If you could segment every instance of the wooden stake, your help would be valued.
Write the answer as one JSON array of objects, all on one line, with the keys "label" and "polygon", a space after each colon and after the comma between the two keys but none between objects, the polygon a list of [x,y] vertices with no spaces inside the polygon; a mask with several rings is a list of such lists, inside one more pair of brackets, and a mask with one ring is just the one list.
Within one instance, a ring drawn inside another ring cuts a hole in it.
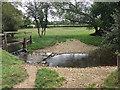
[{"label": "wooden stake", "polygon": [[24,38],[23,43],[23,50],[27,50],[27,42],[26,38]]},{"label": "wooden stake", "polygon": [[30,34],[30,44],[32,44],[32,36]]},{"label": "wooden stake", "polygon": [[7,35],[5,33],[5,39],[3,41],[3,49],[7,51],[8,51],[7,42]]}]

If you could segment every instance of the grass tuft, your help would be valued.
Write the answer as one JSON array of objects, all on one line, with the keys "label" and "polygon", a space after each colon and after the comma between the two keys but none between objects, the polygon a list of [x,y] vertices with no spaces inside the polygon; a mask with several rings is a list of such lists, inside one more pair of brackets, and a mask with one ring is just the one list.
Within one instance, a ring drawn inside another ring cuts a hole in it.
[{"label": "grass tuft", "polygon": [[109,77],[105,80],[105,86],[103,87],[110,88],[114,88],[119,87],[120,89],[120,83],[118,83],[118,73],[119,72],[115,71],[111,73]]},{"label": "grass tuft", "polygon": [[55,70],[51,70],[44,68],[43,69],[39,69],[37,72],[37,76],[35,82],[35,87],[40,88],[52,88],[61,87],[62,86],[62,82],[66,79],[64,77],[60,77],[60,79],[58,74]]}]

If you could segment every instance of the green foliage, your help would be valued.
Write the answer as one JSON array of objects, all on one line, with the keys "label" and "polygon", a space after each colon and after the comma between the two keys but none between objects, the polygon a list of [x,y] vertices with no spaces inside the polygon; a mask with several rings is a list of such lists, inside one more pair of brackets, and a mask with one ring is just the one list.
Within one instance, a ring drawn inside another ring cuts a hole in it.
[{"label": "green foliage", "polygon": [[62,82],[66,80],[65,79],[64,77],[60,77],[60,79],[58,74],[55,70],[51,70],[44,68],[43,69],[39,69],[37,72],[37,76],[35,82],[35,87],[40,88],[52,88],[61,87],[62,86]]},{"label": "green foliage", "polygon": [[14,56],[3,50],[2,51],[2,88],[11,88],[15,85],[19,83],[24,80],[27,76],[26,70],[21,66],[25,63],[22,61],[20,61],[18,57]]},{"label": "green foliage", "polygon": [[7,2],[3,2],[2,5],[2,20],[3,30],[8,31],[15,31],[19,29],[19,25],[20,26],[23,24],[22,19],[22,12],[15,8],[12,4]]},{"label": "green foliage", "polygon": [[114,20],[114,23],[111,28],[111,32],[107,32],[106,37],[105,35],[103,43],[105,47],[110,49],[111,51],[116,52],[120,52],[120,17],[119,19],[120,15],[120,11],[117,10],[114,14],[113,16]]},{"label": "green foliage", "polygon": [[23,28],[27,28],[31,23],[32,22],[30,18],[30,17],[25,16],[23,17],[24,23],[24,24]]},{"label": "green foliage", "polygon": [[[80,41],[85,43],[89,45],[101,46],[101,41],[102,41],[101,37],[90,36],[89,34],[93,33],[94,31],[93,29],[89,30],[85,27],[65,27],[67,28],[59,27],[60,28],[55,27],[57,28],[49,28],[47,29],[47,33],[45,38],[39,38],[37,34],[37,30],[35,29],[22,29],[19,31],[32,31],[33,42],[35,42],[28,46],[28,49],[29,51],[33,49],[39,49],[43,48],[47,46],[51,46],[55,44],[56,42],[57,39],[58,41],[59,42],[64,42],[68,39],[75,39],[80,40]],[[23,34],[18,34],[15,36],[19,37],[23,37],[25,35]],[[27,34],[27,38],[29,38],[29,34]]]},{"label": "green foliage", "polygon": [[109,77],[105,80],[105,86],[103,87],[110,88],[114,88],[119,87],[120,89],[120,83],[118,83],[118,73],[119,72],[115,71],[111,73]]},{"label": "green foliage", "polygon": [[115,2],[95,2],[92,6],[90,10],[91,11],[90,14],[92,17],[97,18],[97,20],[96,18],[98,26],[102,28],[104,30],[110,30],[110,26],[111,27],[113,22],[114,22],[113,18],[110,16],[116,11],[114,10],[118,8],[117,5],[119,3]]}]

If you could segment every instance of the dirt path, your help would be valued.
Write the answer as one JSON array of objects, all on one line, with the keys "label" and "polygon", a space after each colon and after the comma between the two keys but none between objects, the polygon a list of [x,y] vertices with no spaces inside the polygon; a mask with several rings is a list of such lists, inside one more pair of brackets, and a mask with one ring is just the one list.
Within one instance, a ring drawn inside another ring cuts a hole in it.
[{"label": "dirt path", "polygon": [[24,67],[26,70],[28,74],[28,77],[22,82],[17,85],[14,86],[14,88],[34,88],[34,85],[36,84],[34,84],[36,76],[37,68],[38,67],[31,65],[27,65],[27,63]]},{"label": "dirt path", "polygon": [[37,50],[34,51],[41,52],[50,52],[59,54],[60,53],[88,53],[93,50],[97,49],[98,47],[91,45],[87,45],[83,43],[78,40],[73,39],[72,41],[68,40],[65,42],[57,43],[53,46],[47,47],[43,49]]},{"label": "dirt path", "polygon": [[29,75],[27,79],[26,79],[22,82],[19,84],[13,87],[16,88],[34,88],[36,76],[37,69],[46,68],[53,70],[56,70],[59,74],[60,77],[65,77],[66,81],[64,82],[62,87],[60,88],[89,88],[87,87],[93,84],[95,84],[95,86],[93,87],[98,88],[104,85],[104,83],[105,79],[109,76],[111,72],[115,71],[118,68],[116,67],[112,67],[108,66],[104,67],[93,67],[89,68],[91,67],[85,68],[64,68],[56,67],[58,68],[52,67],[42,67],[30,65],[25,65],[25,69],[27,70],[28,74]]}]

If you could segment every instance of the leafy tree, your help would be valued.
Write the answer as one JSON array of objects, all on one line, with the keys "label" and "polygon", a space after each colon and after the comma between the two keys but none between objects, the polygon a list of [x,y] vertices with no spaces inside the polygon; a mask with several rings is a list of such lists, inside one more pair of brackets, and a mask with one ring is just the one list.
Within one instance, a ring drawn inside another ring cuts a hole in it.
[{"label": "leafy tree", "polygon": [[100,29],[101,28],[103,30],[111,31],[110,30],[110,28],[114,22],[114,21],[111,15],[114,13],[116,8],[117,8],[117,4],[119,3],[115,2],[95,2],[92,6],[90,10],[91,11],[90,14],[91,16],[98,19],[98,23],[97,23]]},{"label": "leafy tree", "polygon": [[26,27],[32,23],[32,22],[29,16],[28,17],[26,16],[23,17],[24,23],[24,28],[28,28]]},{"label": "leafy tree", "polygon": [[58,2],[53,5],[57,8],[57,12],[59,12],[58,14],[64,18],[71,21],[71,22],[75,22],[73,23],[78,22],[80,24],[88,24],[90,28],[91,27],[94,27],[95,31],[96,32],[92,35],[102,35],[101,32],[102,34],[103,30],[108,30],[110,26],[111,26],[113,22],[113,18],[111,16],[117,7],[118,2],[117,4],[116,2],[114,3],[105,2],[101,3],[103,2],[94,3],[91,7],[91,4],[87,2],[76,2],[76,0],[75,1],[74,3],[70,2],[64,2],[62,3]]},{"label": "leafy tree", "polygon": [[16,8],[10,3],[6,2],[3,2],[2,5],[2,22],[3,30],[6,31],[16,31],[19,29],[19,25],[20,27],[23,23],[22,18],[22,12]]},{"label": "leafy tree", "polygon": [[94,26],[95,32],[97,35],[99,30],[98,26],[99,28],[98,23],[98,19],[91,16],[90,13],[90,3],[86,2],[76,2],[76,0],[75,1],[74,3],[70,2],[66,2],[60,3],[61,2],[54,3],[55,8],[57,8],[57,11],[59,15],[68,20],[75,23],[78,22],[80,24],[88,24],[92,26],[93,28]]},{"label": "leafy tree", "polygon": [[103,44],[105,45],[103,46],[109,49],[115,53],[119,52],[120,54],[120,9],[118,10],[116,10],[116,11],[112,16],[114,20],[114,24],[112,25],[111,30],[109,33],[108,31],[104,38]]}]

